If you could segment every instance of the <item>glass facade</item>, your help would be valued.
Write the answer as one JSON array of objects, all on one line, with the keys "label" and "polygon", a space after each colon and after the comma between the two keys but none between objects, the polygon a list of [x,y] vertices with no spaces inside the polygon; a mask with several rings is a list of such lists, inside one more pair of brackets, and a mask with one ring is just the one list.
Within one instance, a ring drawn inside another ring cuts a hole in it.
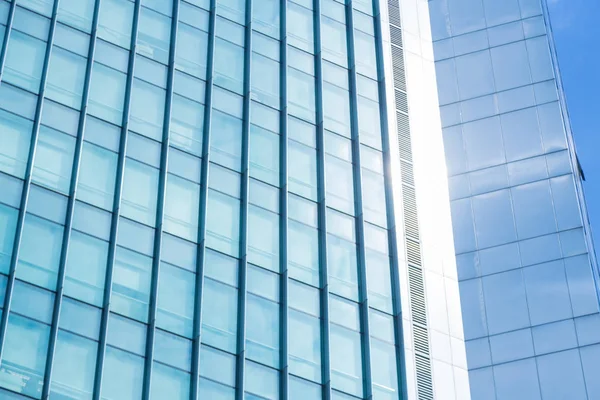
[{"label": "glass facade", "polygon": [[556,62],[545,0],[433,0],[429,2],[441,118],[448,171],[455,246],[472,399],[594,399],[600,396],[596,377],[599,365],[597,355],[600,348],[598,286],[598,275],[581,188],[582,175],[577,163]]},{"label": "glass facade", "polygon": [[0,397],[8,399],[343,399],[403,399],[403,350],[395,224],[389,169],[381,31],[378,1],[306,0],[0,0],[0,307]]}]

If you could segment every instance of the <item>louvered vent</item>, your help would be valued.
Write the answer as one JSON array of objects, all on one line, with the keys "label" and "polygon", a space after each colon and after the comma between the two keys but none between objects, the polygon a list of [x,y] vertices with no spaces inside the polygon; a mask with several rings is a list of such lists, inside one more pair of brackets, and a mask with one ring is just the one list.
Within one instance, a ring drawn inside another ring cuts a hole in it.
[{"label": "louvered vent", "polygon": [[389,22],[399,27],[401,26],[400,17],[399,5],[398,0],[389,0],[388,2]]},{"label": "louvered vent", "polygon": [[398,0],[388,0],[391,48],[397,128],[402,186],[406,253],[408,273],[409,302],[412,319],[412,331],[415,354],[415,359],[417,394],[419,400],[433,400],[433,386],[430,355],[429,336],[427,321],[427,313],[418,219],[413,165],[411,135],[410,131],[408,97],[406,91],[406,79],[401,25]]}]

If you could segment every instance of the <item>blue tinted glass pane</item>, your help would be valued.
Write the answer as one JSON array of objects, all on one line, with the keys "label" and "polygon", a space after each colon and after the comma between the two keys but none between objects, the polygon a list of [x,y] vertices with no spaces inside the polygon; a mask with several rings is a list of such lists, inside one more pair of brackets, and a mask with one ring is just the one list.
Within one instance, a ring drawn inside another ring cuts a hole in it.
[{"label": "blue tinted glass pane", "polygon": [[71,237],[67,261],[64,293],[75,298],[98,306],[102,306],[108,251],[108,243],[73,230]]},{"label": "blue tinted glass pane", "polygon": [[202,155],[203,132],[204,122],[204,106],[178,95],[174,95],[170,126],[171,132],[171,145],[182,149],[198,156]]},{"label": "blue tinted glass pane", "polygon": [[9,318],[2,361],[2,368],[0,372],[0,386],[11,389],[32,397],[40,399],[41,395],[40,387],[42,386],[46,359],[50,327],[12,313]]},{"label": "blue tinted glass pane", "polygon": [[301,377],[314,381],[321,382],[321,356],[320,321],[319,319],[294,310],[289,310],[289,366],[290,372]]},{"label": "blue tinted glass pane", "polygon": [[165,90],[137,79],[135,79],[132,90],[132,98],[130,120],[130,129],[146,136],[160,141],[162,138],[162,132],[165,104]]},{"label": "blue tinted glass pane", "polygon": [[18,210],[0,204],[0,271],[7,274],[9,270],[10,262],[12,255],[15,236],[18,213]]},{"label": "blue tinted glass pane", "polygon": [[170,31],[171,19],[163,15],[150,10],[142,6],[139,19],[138,43],[137,52],[164,64],[168,63],[170,38]]},{"label": "blue tinted glass pane", "polygon": [[51,396],[55,396],[58,398],[66,397],[85,398],[91,398],[93,390],[96,365],[97,350],[98,344],[91,340],[60,330],[58,336],[54,358],[51,391]]},{"label": "blue tinted glass pane", "polygon": [[279,136],[271,133],[254,125],[251,125],[250,136],[250,176],[273,185],[278,185],[279,181]]},{"label": "blue tinted glass pane", "polygon": [[348,137],[350,136],[350,103],[348,90],[343,89],[337,86],[324,82],[323,87],[323,103],[325,119],[325,128],[332,131]]},{"label": "blue tinted glass pane", "polygon": [[188,181],[169,173],[167,181],[167,192],[165,201],[164,230],[186,239],[196,241],[198,233],[198,220],[200,188],[197,184]]},{"label": "blue tinted glass pane", "polygon": [[253,263],[275,271],[279,271],[279,216],[275,214],[258,207],[250,206],[248,220],[248,261]]},{"label": "blue tinted glass pane", "polygon": [[288,27],[289,43],[303,50],[313,52],[313,12],[292,2],[288,6]]},{"label": "blue tinted glass pane", "polygon": [[202,398],[218,400],[235,400],[235,389],[229,386],[223,385],[207,379],[199,378],[199,393]]},{"label": "blue tinted glass pane", "polygon": [[75,138],[61,133],[55,130],[42,126],[40,129],[34,164],[33,176],[32,180],[37,183],[66,194],[69,192],[71,181],[71,173],[73,165],[73,156],[75,145]]},{"label": "blue tinted glass pane", "polygon": [[388,256],[384,254],[366,249],[366,262],[368,289],[370,301],[370,306],[377,309],[391,313],[393,312],[392,299],[392,294],[390,270],[390,261]]},{"label": "blue tinted glass pane", "polygon": [[220,134],[211,136],[211,141],[212,161],[232,169],[239,171],[241,162],[241,147],[242,123],[239,119],[224,113],[218,111],[214,111],[211,130]]},{"label": "blue tinted glass pane", "polygon": [[253,321],[246,328],[246,349],[247,357],[267,365],[277,368],[279,367],[279,305],[275,303],[254,295],[249,294],[247,298],[247,315],[248,321]]},{"label": "blue tinted glass pane", "polygon": [[[95,62],[93,67],[90,88],[90,95],[88,107],[88,112],[93,115],[115,124],[121,125],[124,102],[126,76],[122,73]],[[132,4],[124,0],[120,0],[124,3]]]},{"label": "blue tinted glass pane", "polygon": [[38,93],[39,89],[43,66],[46,47],[46,43],[24,34],[18,31],[11,31],[9,45],[7,52],[5,65],[4,69],[3,80],[25,89],[31,92]]},{"label": "blue tinted glass pane", "polygon": [[315,117],[315,84],[314,77],[290,67],[288,70],[288,95],[290,114],[297,116],[308,121],[314,121]]},{"label": "blue tinted glass pane", "polygon": [[235,352],[236,346],[237,318],[237,311],[238,293],[237,289],[231,287],[212,280],[206,278],[203,296],[203,304],[219,304],[219,307],[209,307],[204,310],[202,324],[202,341],[207,344],[231,352]]},{"label": "blue tinted glass pane", "polygon": [[158,170],[146,165],[131,159],[127,159],[125,169],[122,200],[122,215],[151,226],[155,225],[158,187]]},{"label": "blue tinted glass pane", "polygon": [[236,358],[234,355],[217,350],[203,345],[200,354],[200,375],[202,376],[218,382],[233,386],[235,385],[236,365]]},{"label": "blue tinted glass pane", "polygon": [[94,9],[94,0],[62,0],[59,4],[58,19],[59,21],[82,30],[86,32],[90,32],[91,28]]},{"label": "blue tinted glass pane", "polygon": [[89,143],[84,143],[83,148],[77,192],[77,198],[103,209],[112,210],[116,176],[117,156],[115,153]]},{"label": "blue tinted glass pane", "polygon": [[49,67],[48,78],[46,89],[46,96],[49,98],[73,108],[78,109],[81,107],[81,101],[82,97],[86,66],[86,59],[78,56],[70,52],[54,46],[53,49]]},{"label": "blue tinted glass pane", "polygon": [[349,214],[354,214],[354,195],[353,172],[352,164],[327,155],[326,162],[327,201],[329,206],[345,212]]},{"label": "blue tinted glass pane", "polygon": [[116,44],[125,48],[129,48],[131,39],[132,21],[133,17],[134,5],[132,2],[124,0],[108,0],[103,2],[100,8],[98,35],[101,38]]},{"label": "blue tinted glass pane", "polygon": [[140,357],[108,346],[106,349],[105,363],[102,384],[102,397],[109,399],[141,399],[142,395],[142,388],[144,364],[144,359]]},{"label": "blue tinted glass pane", "polygon": [[290,376],[289,379],[289,400],[320,400],[322,397],[322,388],[321,386],[305,380]]},{"label": "blue tinted glass pane", "polygon": [[317,165],[316,150],[293,141],[289,141],[288,155],[290,164],[289,173],[289,191],[296,193],[313,200],[317,199]]},{"label": "blue tinted glass pane", "polygon": [[190,398],[190,375],[182,371],[154,362],[153,366],[151,386],[151,398],[162,399],[185,400]]},{"label": "blue tinted glass pane", "polygon": [[398,385],[397,381],[396,356],[395,348],[393,345],[382,342],[378,340],[371,340],[371,361],[373,380],[375,386],[375,390],[379,393],[379,397],[383,399],[391,398],[397,398],[396,390]]},{"label": "blue tinted glass pane", "polygon": [[490,334],[494,334],[508,331],[524,327],[530,325],[525,291],[525,287],[521,270],[517,270],[493,275],[483,278],[484,291],[489,328]]},{"label": "blue tinted glass pane", "polygon": [[265,34],[275,37],[279,37],[279,17],[280,13],[279,8],[279,2],[276,0],[264,0],[264,1],[253,3],[253,19],[254,29],[255,29]]},{"label": "blue tinted glass pane", "polygon": [[204,79],[206,74],[206,63],[208,43],[208,35],[203,31],[194,28],[186,24],[180,23],[178,31],[176,57],[175,64],[178,69],[194,76]]},{"label": "blue tinted glass pane", "polygon": [[331,291],[351,299],[358,299],[358,280],[357,263],[356,244],[344,240],[332,235],[328,235],[327,257],[329,270]]},{"label": "blue tinted glass pane", "polygon": [[473,209],[478,248],[484,248],[502,244],[516,240],[515,226],[514,226],[510,196],[507,190],[493,192],[473,198]]},{"label": "blue tinted glass pane", "polygon": [[519,400],[532,400],[541,399],[537,374],[536,362],[535,359],[529,359],[500,365],[494,367],[494,376],[496,384],[496,391],[499,398],[503,398]]},{"label": "blue tinted glass pane", "polygon": [[360,334],[356,332],[335,325],[331,325],[331,349],[332,387],[361,397],[363,392],[362,377],[362,363]]},{"label": "blue tinted glass pane", "polygon": [[534,183],[516,187],[512,189],[513,204],[517,229],[520,238],[529,238],[551,233],[556,231],[556,224],[552,202],[549,181],[541,181]]},{"label": "blue tinted glass pane", "polygon": [[207,231],[206,245],[214,249],[236,257],[238,256],[239,240],[239,226],[240,202],[236,199],[209,189],[208,200]]},{"label": "blue tinted glass pane", "polygon": [[288,247],[288,261],[290,270],[289,273],[291,277],[313,285],[318,285],[319,281],[318,271],[319,267],[319,245],[318,230],[290,219],[288,223],[288,239],[290,244]]},{"label": "blue tinted glass pane", "polygon": [[275,400],[279,399],[278,388],[278,380],[279,376],[277,371],[249,361],[246,361],[246,389],[247,393],[251,393],[261,397],[248,396],[246,393],[246,398],[253,399],[266,399]]},{"label": "blue tinted glass pane", "polygon": [[151,258],[142,255],[118,246],[115,260],[114,273],[112,289],[113,293],[111,309],[126,316],[142,321],[146,321],[148,316],[148,304],[149,300],[152,263]]},{"label": "blue tinted glass pane", "polygon": [[3,144],[0,148],[0,170],[9,174],[22,178],[24,177],[27,160],[29,151],[32,126],[31,122],[25,119],[6,112],[0,109],[0,138]]},{"label": "blue tinted glass pane", "polygon": [[215,84],[235,92],[241,94],[243,90],[244,60],[244,48],[220,38],[216,38],[215,47],[214,65],[215,71]]},{"label": "blue tinted glass pane", "polygon": [[62,244],[63,227],[29,214],[26,214],[18,266],[16,275],[21,279],[49,289],[55,289]]},{"label": "blue tinted glass pane", "polygon": [[195,286],[195,274],[190,272],[170,265],[162,262],[159,277],[157,326],[167,330],[191,338],[193,325],[194,300]]}]

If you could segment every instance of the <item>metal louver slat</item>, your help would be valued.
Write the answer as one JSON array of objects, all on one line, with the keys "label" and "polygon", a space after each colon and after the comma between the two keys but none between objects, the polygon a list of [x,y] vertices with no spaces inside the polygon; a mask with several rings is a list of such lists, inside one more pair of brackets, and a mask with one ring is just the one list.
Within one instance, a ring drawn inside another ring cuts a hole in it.
[{"label": "metal louver slat", "polygon": [[402,197],[403,201],[403,213],[408,279],[408,292],[415,357],[415,371],[418,400],[434,400],[433,382],[430,355],[427,311],[425,295],[425,284],[422,266],[422,259],[416,198],[408,99],[402,35],[402,31],[400,27],[400,15],[399,0],[388,0],[388,4],[392,67],[396,113],[398,148],[400,159]]},{"label": "metal louver slat", "polygon": [[398,0],[389,0],[388,3],[389,22],[397,26],[401,26],[400,13]]}]

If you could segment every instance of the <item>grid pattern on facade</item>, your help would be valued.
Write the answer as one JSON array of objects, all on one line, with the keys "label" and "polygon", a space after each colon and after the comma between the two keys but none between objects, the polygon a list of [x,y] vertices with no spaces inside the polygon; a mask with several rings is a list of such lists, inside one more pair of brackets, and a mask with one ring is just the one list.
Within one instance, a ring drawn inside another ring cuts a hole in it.
[{"label": "grid pattern on facade", "polygon": [[429,3],[441,117],[448,174],[465,341],[472,398],[544,399],[549,398],[593,399],[598,397],[597,382],[600,310],[597,287],[598,272],[591,244],[572,139],[553,48],[550,25],[544,0],[523,0],[512,2],[471,1],[468,9],[460,7],[463,2],[433,0]]},{"label": "grid pattern on facade", "polygon": [[390,192],[389,155],[383,88],[381,31],[378,1],[296,0],[17,0],[0,2],[0,143],[0,304],[0,396],[5,398],[108,399],[303,399],[402,398],[402,347],[395,228]]}]

